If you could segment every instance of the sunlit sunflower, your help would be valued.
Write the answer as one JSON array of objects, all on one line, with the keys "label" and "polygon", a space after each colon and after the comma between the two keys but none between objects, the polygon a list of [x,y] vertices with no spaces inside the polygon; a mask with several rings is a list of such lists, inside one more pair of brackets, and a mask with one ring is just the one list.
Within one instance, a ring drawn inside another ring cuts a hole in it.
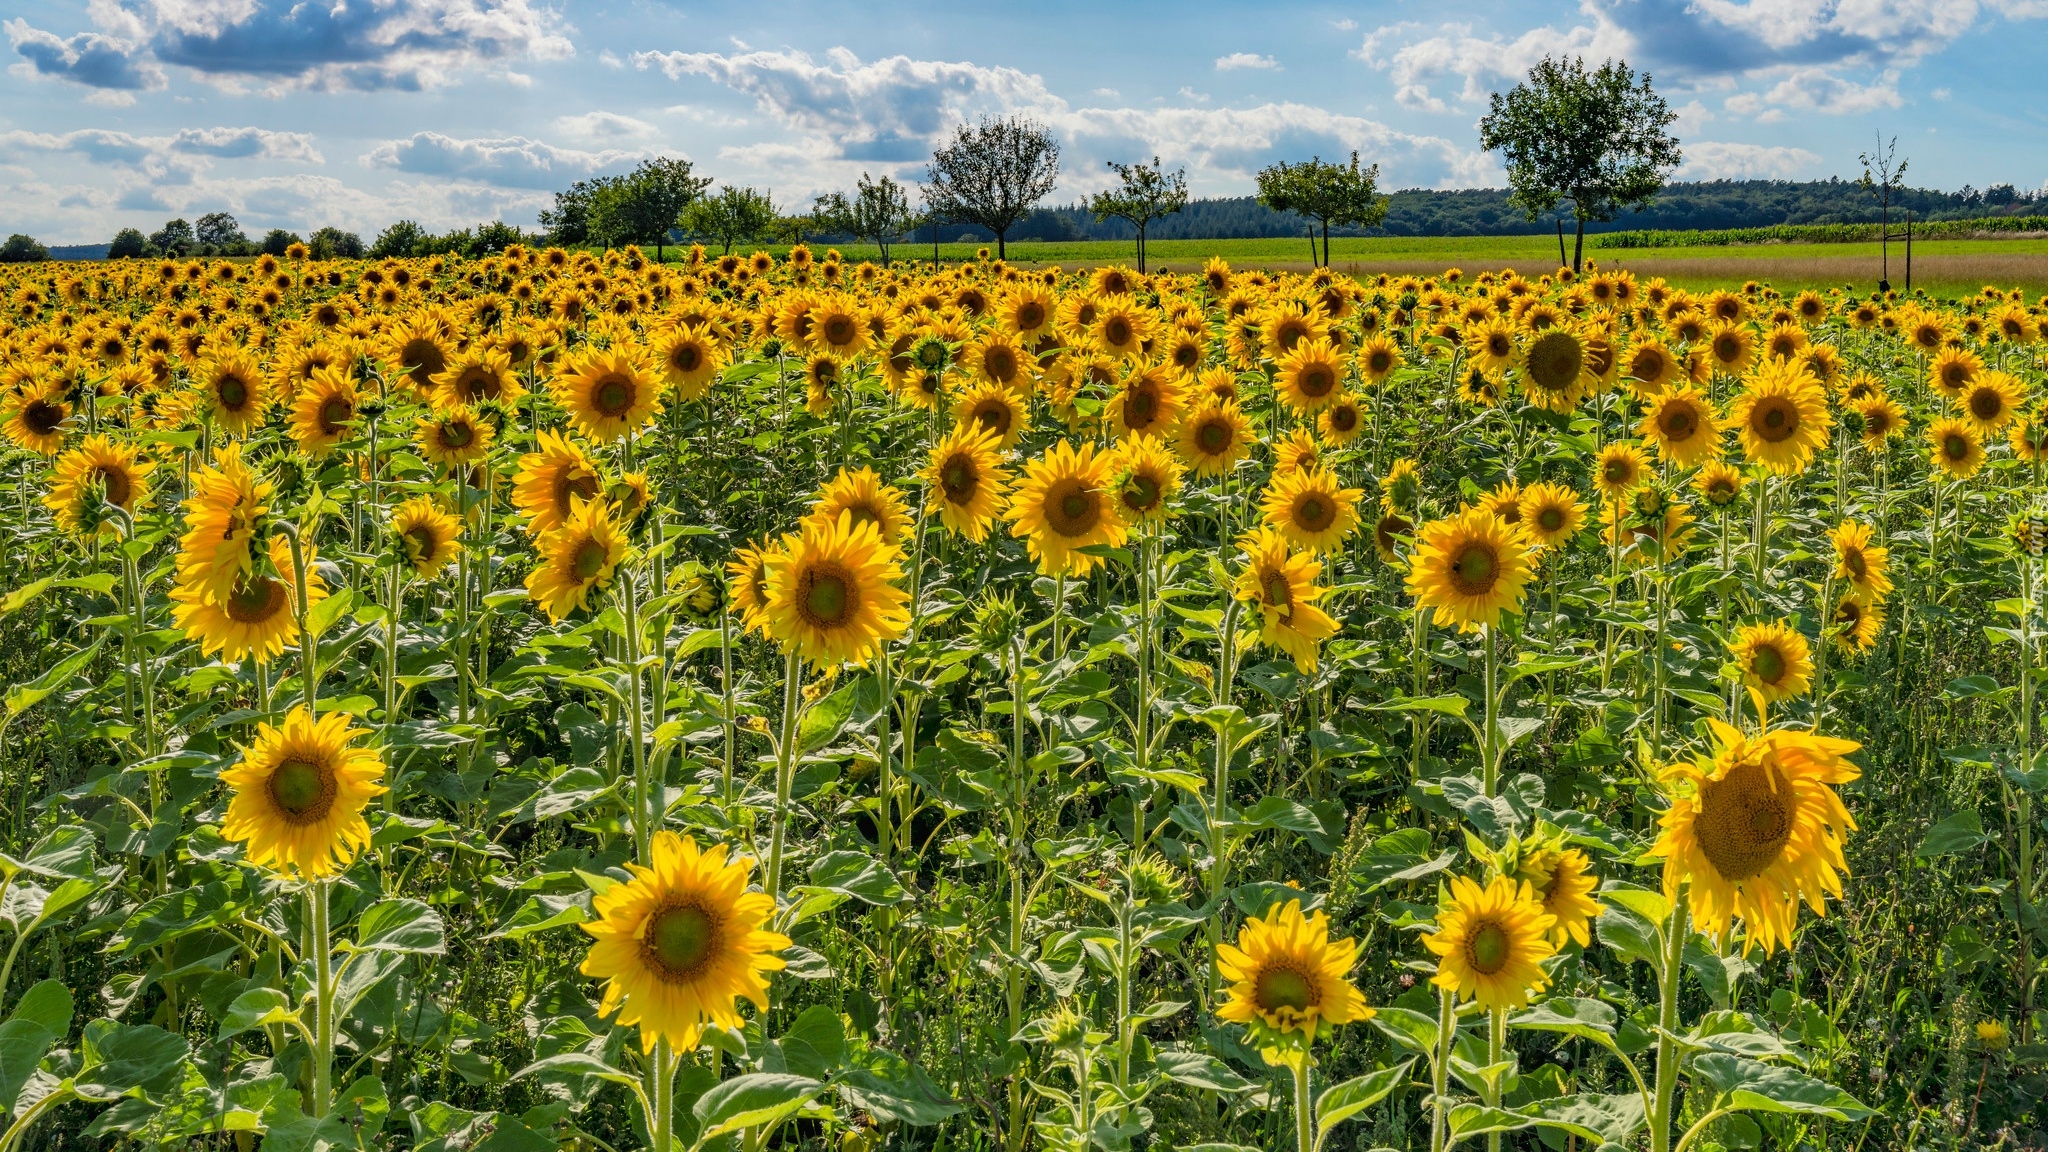
[{"label": "sunlit sunflower", "polygon": [[1600,494],[1610,502],[1619,501],[1648,476],[1650,471],[1649,459],[1639,446],[1632,443],[1614,442],[1604,447],[1594,461],[1594,479]]},{"label": "sunlit sunflower", "polygon": [[1884,627],[1885,609],[1881,603],[1867,602],[1852,594],[1839,597],[1830,619],[1831,630],[1836,647],[1845,654],[1857,655],[1869,652],[1874,646]]},{"label": "sunlit sunflower", "polygon": [[767,579],[770,566],[780,562],[783,554],[781,542],[766,540],[759,543],[740,546],[726,566],[732,607],[740,613],[742,628],[748,632],[759,632],[765,636],[768,624],[767,607]]},{"label": "sunlit sunflower", "polygon": [[1220,1018],[1249,1026],[1255,1040],[1269,1045],[1291,1031],[1311,1039],[1329,1026],[1370,1019],[1375,1013],[1347,977],[1357,960],[1358,947],[1354,939],[1330,940],[1328,915],[1320,911],[1304,916],[1299,899],[1247,920],[1235,944],[1219,944],[1216,957],[1218,976],[1228,984],[1226,1001],[1217,1011]]},{"label": "sunlit sunflower", "polygon": [[184,526],[177,563],[177,583],[194,588],[207,602],[223,604],[254,565],[256,537],[268,508],[273,485],[259,478],[244,464],[239,444],[228,444],[217,454],[215,464],[201,467],[192,477],[190,495],[184,503]]},{"label": "sunlit sunflower", "polygon": [[[218,653],[230,664],[250,657],[260,664],[276,659],[300,639],[300,632],[292,596],[295,568],[288,540],[281,534],[271,538],[267,548],[268,565],[253,564],[225,597],[208,597],[203,584],[195,580],[177,583],[171,591],[174,623],[201,646],[202,657]],[[328,588],[313,566],[314,550],[307,546],[307,608],[316,606],[328,597]]]},{"label": "sunlit sunflower", "polygon": [[383,360],[392,368],[392,374],[423,398],[428,395],[434,378],[445,371],[453,354],[453,348],[440,320],[430,313],[418,313],[385,330],[381,352]]},{"label": "sunlit sunflower", "polygon": [[875,524],[859,520],[848,510],[831,523],[806,522],[799,533],[785,539],[782,555],[767,566],[764,609],[768,634],[798,658],[827,668],[846,663],[865,664],[883,644],[901,636],[909,624],[908,593],[898,586],[903,577],[900,550],[883,539]]},{"label": "sunlit sunflower", "polygon": [[1732,662],[1740,669],[1744,685],[1768,704],[1804,696],[1811,686],[1813,670],[1809,644],[1804,636],[1784,622],[1766,622],[1741,626],[1729,644]]},{"label": "sunlit sunflower", "polygon": [[1315,584],[1323,566],[1312,553],[1296,551],[1281,533],[1270,527],[1260,527],[1238,541],[1248,561],[1234,583],[1234,593],[1238,600],[1257,605],[1261,612],[1258,641],[1289,655],[1303,673],[1315,671],[1319,642],[1338,632],[1337,622],[1315,604],[1326,591]]},{"label": "sunlit sunflower", "polygon": [[1802,899],[1821,914],[1827,895],[1841,895],[1841,875],[1847,872],[1842,850],[1843,837],[1856,826],[1832,787],[1858,779],[1861,771],[1845,757],[1860,745],[1799,730],[1780,729],[1752,738],[1722,722],[1708,718],[1716,742],[1712,758],[1673,766],[1663,777],[1673,798],[1650,856],[1664,858],[1664,891],[1674,901],[1685,888],[1693,922],[1703,932],[1725,942],[1736,919],[1745,925],[1745,947],[1758,946],[1768,953],[1790,943]]},{"label": "sunlit sunflower", "polygon": [[1852,521],[1844,521],[1829,533],[1836,559],[1834,575],[1858,596],[1872,602],[1881,602],[1893,589],[1888,573],[1889,548],[1873,543],[1874,533],[1870,525]]},{"label": "sunlit sunflower", "polygon": [[240,349],[227,349],[200,364],[194,375],[194,380],[214,421],[226,432],[236,435],[245,434],[263,425],[269,404],[269,383],[254,356]]},{"label": "sunlit sunflower", "polygon": [[1530,404],[1560,413],[1569,413],[1597,383],[1584,338],[1570,326],[1560,324],[1537,331],[1522,345],[1515,369],[1515,381]]},{"label": "sunlit sunflower", "polygon": [[1325,338],[1302,340],[1279,359],[1275,369],[1274,385],[1275,393],[1283,403],[1298,411],[1315,412],[1334,401],[1341,392],[1343,380],[1343,358],[1339,350]]},{"label": "sunlit sunflower", "polygon": [[302,388],[293,404],[290,433],[302,451],[316,458],[327,456],[350,431],[350,425],[356,417],[359,398],[354,380],[347,374],[330,369],[317,369]]},{"label": "sunlit sunflower", "polygon": [[1564,847],[1562,838],[1527,849],[1520,856],[1511,879],[1529,884],[1540,906],[1556,920],[1546,937],[1552,945],[1561,950],[1570,941],[1584,947],[1590,946],[1590,921],[1604,912],[1604,908],[1592,895],[1598,887],[1598,878],[1592,874],[1590,858],[1581,849]]},{"label": "sunlit sunflower", "polygon": [[920,475],[927,485],[927,508],[937,512],[943,525],[950,531],[978,544],[985,540],[1001,509],[1011,475],[1001,465],[1001,442],[993,430],[962,423],[936,445]]},{"label": "sunlit sunflower", "polygon": [[1311,471],[1323,465],[1322,447],[1312,430],[1305,426],[1296,426],[1274,444],[1275,463],[1273,471],[1275,475],[1286,473]]},{"label": "sunlit sunflower", "polygon": [[1473,509],[1431,522],[1422,528],[1405,583],[1418,608],[1434,608],[1434,622],[1440,626],[1456,624],[1461,632],[1498,625],[1501,612],[1519,613],[1527,579],[1531,573],[1528,536],[1485,509]]},{"label": "sunlit sunflower", "polygon": [[679,324],[656,338],[649,347],[665,385],[675,389],[680,400],[687,402],[702,399],[726,365],[727,355],[724,344],[696,326]]},{"label": "sunlit sunflower", "polygon": [[537,536],[565,523],[578,499],[595,499],[601,492],[601,480],[596,468],[581,447],[559,433],[541,430],[536,437],[536,450],[521,456],[514,479],[513,504],[527,517],[527,530]]},{"label": "sunlit sunflower", "polygon": [[1539,482],[1524,488],[1520,495],[1520,526],[1534,544],[1545,549],[1554,549],[1568,543],[1579,534],[1586,522],[1586,506],[1573,489],[1561,483]]},{"label": "sunlit sunflower", "polygon": [[1882,395],[1872,395],[1856,403],[1853,410],[1861,417],[1863,425],[1859,441],[1865,449],[1872,452],[1883,452],[1888,440],[1903,433],[1906,425],[1906,413],[1897,403]]},{"label": "sunlit sunflower", "polygon": [[1660,456],[1678,467],[1689,468],[1720,456],[1721,428],[1705,395],[1688,386],[1660,393],[1648,402],[1638,433],[1655,446]]},{"label": "sunlit sunflower", "polygon": [[615,440],[635,432],[652,419],[661,408],[660,383],[638,357],[615,346],[611,349],[589,352],[572,362],[568,370],[554,378],[550,386],[557,402],[567,411],[571,424],[583,434],[597,440]]},{"label": "sunlit sunflower", "polygon": [[591,593],[607,586],[629,550],[624,532],[613,520],[611,503],[602,499],[577,499],[564,522],[540,534],[535,545],[539,561],[524,581],[529,595],[555,623],[575,611],[587,608]]},{"label": "sunlit sunflower", "polygon": [[1317,426],[1322,435],[1333,447],[1342,447],[1353,441],[1363,429],[1365,421],[1364,407],[1357,398],[1344,390],[1323,410],[1317,420]]},{"label": "sunlit sunflower", "polygon": [[1716,373],[1726,376],[1740,376],[1749,371],[1758,361],[1757,341],[1750,329],[1737,320],[1711,325],[1705,333],[1704,344],[1708,359]]},{"label": "sunlit sunflower", "polygon": [[431,378],[431,400],[435,407],[473,406],[487,400],[513,404],[525,395],[525,390],[513,368],[509,355],[500,349],[479,342],[450,359],[443,371]]},{"label": "sunlit sunflower", "polygon": [[1517,328],[1511,320],[1500,316],[1491,316],[1482,322],[1466,326],[1463,341],[1470,364],[1480,370],[1490,379],[1499,380],[1515,362],[1517,353],[1516,336]]},{"label": "sunlit sunflower", "polygon": [[956,429],[971,426],[992,433],[997,439],[999,451],[1010,451],[1029,428],[1029,411],[1022,399],[1008,386],[992,382],[986,382],[961,396],[955,410]]},{"label": "sunlit sunflower", "polygon": [[2025,385],[2017,377],[2002,371],[1988,371],[1978,375],[1973,381],[1953,397],[1956,406],[1981,436],[1989,436],[2017,417],[2025,399]]},{"label": "sunlit sunflower", "polygon": [[1098,299],[1094,321],[1087,326],[1086,334],[1093,347],[1104,354],[1121,359],[1132,359],[1141,355],[1146,342],[1152,338],[1157,326],[1156,313],[1127,295],[1113,295]]},{"label": "sunlit sunflower", "polygon": [[1971,424],[1963,419],[1950,417],[1936,421],[1929,428],[1927,434],[1931,460],[1935,467],[1950,477],[1958,480],[1971,478],[1982,468],[1985,457],[1984,448]]},{"label": "sunlit sunflower", "polygon": [[790,938],[763,928],[776,908],[773,895],[748,890],[749,860],[730,860],[724,844],[702,852],[694,839],[661,829],[651,838],[649,867],[627,862],[632,880],[611,886],[593,898],[594,918],[579,925],[595,939],[578,971],[606,982],[598,1014],[621,1026],[639,1028],[643,1052],[666,1040],[676,1053],[694,1052],[706,1025],[737,1030],[743,1023],[736,1006],[743,997],[765,1012],[770,991],[763,973],[781,970],[786,962],[775,953],[790,946]]},{"label": "sunlit sunflower", "polygon": [[1386,333],[1375,333],[1362,342],[1355,356],[1361,378],[1370,383],[1377,384],[1383,381],[1404,363],[1404,359],[1399,347]]},{"label": "sunlit sunflower", "polygon": [[1983,361],[1976,353],[1961,347],[1941,347],[1931,361],[1928,371],[1928,382],[1931,388],[1953,399],[1961,396],[1965,391],[1986,370]]},{"label": "sunlit sunflower", "polygon": [[71,405],[65,400],[65,389],[61,382],[52,381],[29,389],[9,404],[6,410],[5,429],[9,439],[21,447],[44,456],[53,456],[62,450],[66,422],[72,415]]},{"label": "sunlit sunflower", "polygon": [[1183,466],[1159,439],[1152,436],[1132,436],[1110,452],[1112,483],[1123,519],[1132,525],[1163,520],[1168,514],[1170,503],[1178,493],[1182,482]]},{"label": "sunlit sunflower", "polygon": [[112,530],[113,525],[96,516],[88,523],[89,506],[102,503],[133,514],[148,495],[147,481],[155,465],[142,456],[139,445],[129,441],[118,441],[102,433],[86,437],[79,445],[56,459],[44,504],[51,509],[60,528],[79,537]]},{"label": "sunlit sunflower", "polygon": [[237,765],[220,773],[220,780],[233,789],[220,832],[227,840],[243,842],[249,860],[256,865],[313,879],[345,871],[371,838],[363,812],[369,801],[388,790],[380,780],[385,770],[377,752],[354,744],[369,733],[350,727],[351,715],[335,711],[315,720],[302,705],[291,709],[281,727],[259,722],[255,739]]},{"label": "sunlit sunflower", "polygon": [[430,412],[416,426],[414,442],[429,461],[446,468],[467,467],[486,458],[494,437],[494,428],[466,406],[453,405]]},{"label": "sunlit sunflower", "polygon": [[1114,462],[1109,453],[1098,453],[1093,444],[1085,443],[1078,448],[1064,439],[1025,465],[1025,474],[1012,493],[1007,513],[1013,536],[1026,539],[1028,551],[1044,575],[1086,576],[1100,560],[1082,549],[1094,546],[1121,547],[1129,535],[1112,490]]},{"label": "sunlit sunflower", "polygon": [[1182,382],[1170,371],[1158,365],[1136,363],[1123,377],[1116,392],[1105,407],[1105,414],[1120,439],[1136,435],[1160,436],[1171,430],[1186,407],[1186,390]]},{"label": "sunlit sunflower", "polygon": [[1824,392],[1798,364],[1770,360],[1745,380],[1743,389],[1730,404],[1728,422],[1737,429],[1746,459],[1781,476],[1795,475],[1806,468],[1817,451],[1826,445],[1832,420]]},{"label": "sunlit sunflower", "polygon": [[1682,360],[1666,343],[1644,335],[1633,342],[1621,361],[1621,372],[1634,394],[1646,399],[1658,396],[1680,380],[1683,371]]},{"label": "sunlit sunflower", "polygon": [[850,514],[855,522],[874,526],[885,544],[899,546],[910,533],[914,521],[903,493],[892,485],[887,485],[871,467],[855,470],[842,469],[817,492],[811,508],[802,521],[803,525],[829,528],[839,520],[842,513]]},{"label": "sunlit sunflower", "polygon": [[873,341],[864,311],[849,298],[833,293],[822,297],[810,311],[805,341],[812,352],[828,355],[842,362],[851,361],[869,350]]},{"label": "sunlit sunflower", "polygon": [[1255,439],[1251,423],[1234,400],[1205,404],[1183,417],[1175,438],[1175,447],[1181,458],[1201,477],[1227,475],[1248,455]]},{"label": "sunlit sunflower", "polygon": [[392,538],[402,548],[405,561],[420,578],[431,579],[456,557],[459,550],[460,525],[456,517],[429,497],[419,496],[405,501],[394,514],[390,527]]},{"label": "sunlit sunflower", "polygon": [[1438,970],[1431,982],[1461,1000],[1475,999],[1488,1011],[1525,1007],[1533,993],[1548,987],[1551,978],[1540,965],[1558,950],[1549,938],[1558,920],[1545,910],[1530,884],[1495,875],[1484,888],[1461,875],[1450,882],[1450,902],[1437,910],[1436,931],[1424,937],[1424,945],[1438,957]]},{"label": "sunlit sunflower", "polygon": [[1163,363],[1187,381],[1197,377],[1207,359],[1208,345],[1202,333],[1179,328],[1166,339],[1159,350]]},{"label": "sunlit sunflower", "polygon": [[1706,503],[1717,510],[1725,511],[1739,499],[1746,481],[1745,475],[1738,469],[1723,462],[1716,461],[1707,465],[1695,477],[1693,483],[1695,489]]},{"label": "sunlit sunflower", "polygon": [[962,366],[974,384],[1002,386],[1023,398],[1028,398],[1033,389],[1033,377],[1037,361],[1007,334],[999,331],[985,333],[982,337],[962,349]]},{"label": "sunlit sunflower", "polygon": [[1364,490],[1344,487],[1333,471],[1323,465],[1311,470],[1275,471],[1261,499],[1260,510],[1265,523],[1281,532],[1294,546],[1319,553],[1336,551],[1360,523],[1357,507]]}]

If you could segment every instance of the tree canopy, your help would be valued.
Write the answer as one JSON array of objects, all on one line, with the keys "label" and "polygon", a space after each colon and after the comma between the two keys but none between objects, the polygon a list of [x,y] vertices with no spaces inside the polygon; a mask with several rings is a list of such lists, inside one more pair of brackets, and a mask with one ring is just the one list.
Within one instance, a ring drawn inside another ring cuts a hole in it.
[{"label": "tree canopy", "polygon": [[863,171],[852,197],[837,192],[818,197],[813,215],[819,231],[847,234],[857,240],[866,239],[876,242],[885,268],[890,262],[889,248],[893,240],[916,226],[919,218],[910,206],[907,189],[887,174],[877,179]]},{"label": "tree canopy", "polygon": [[951,143],[937,150],[928,166],[927,207],[937,217],[984,226],[996,236],[999,257],[1006,257],[1006,233],[1052,191],[1059,175],[1059,146],[1045,126],[1020,116],[997,119],[984,118],[977,126],[959,125]]},{"label": "tree canopy", "polygon": [[1258,201],[1274,211],[1292,211],[1319,224],[1322,238],[1321,264],[1329,264],[1329,236],[1332,225],[1366,228],[1377,226],[1387,215],[1390,201],[1378,193],[1378,164],[1361,167],[1359,155],[1354,150],[1348,165],[1321,161],[1319,155],[1298,163],[1279,162],[1257,173]]},{"label": "tree canopy", "polygon": [[1151,163],[1123,164],[1112,160],[1105,163],[1120,179],[1117,187],[1096,193],[1088,204],[1097,223],[1116,218],[1128,221],[1136,231],[1138,270],[1144,272],[1146,265],[1145,242],[1149,225],[1154,220],[1180,212],[1188,202],[1184,168],[1165,173],[1156,154]]},{"label": "tree canopy", "polygon": [[702,196],[692,201],[682,214],[682,228],[693,236],[718,241],[725,252],[730,252],[734,245],[761,236],[775,226],[779,217],[770,195],[752,188],[723,185],[716,196]]}]

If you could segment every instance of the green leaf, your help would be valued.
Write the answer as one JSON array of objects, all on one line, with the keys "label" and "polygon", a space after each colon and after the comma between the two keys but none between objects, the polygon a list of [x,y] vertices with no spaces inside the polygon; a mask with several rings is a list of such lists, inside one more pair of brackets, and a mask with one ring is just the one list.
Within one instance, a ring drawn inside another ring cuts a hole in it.
[{"label": "green leaf", "polygon": [[1398,697],[1376,704],[1367,706],[1367,711],[1416,712],[1432,713],[1464,718],[1469,702],[1464,696],[1447,695],[1427,697]]},{"label": "green leaf", "polygon": [[56,1036],[62,1037],[68,1034],[74,1010],[73,994],[65,984],[55,979],[46,979],[31,987],[22,997],[8,1019],[23,1020],[39,1024]]},{"label": "green leaf", "polygon": [[700,1147],[717,1137],[748,1128],[768,1129],[793,1116],[826,1088],[820,1080],[790,1074],[752,1073],[721,1082],[699,1098],[692,1112],[702,1126],[696,1146]]},{"label": "green leaf", "polygon": [[860,851],[842,850],[823,855],[811,866],[811,884],[800,887],[798,891],[824,891],[835,892],[876,906],[893,906],[907,900],[907,894],[898,881],[882,865],[878,860]]},{"label": "green leaf", "polygon": [[1975,849],[1991,839],[1985,832],[1979,814],[1973,810],[1954,813],[1931,827],[1917,850],[1917,855],[1931,858]]},{"label": "green leaf", "polygon": [[1415,1061],[1411,1059],[1401,1064],[1351,1079],[1326,1089],[1317,1099],[1315,1104],[1316,1148],[1320,1148],[1337,1125],[1358,1115],[1387,1096],[1404,1081]]},{"label": "green leaf", "polygon": [[72,1087],[81,1098],[105,1103],[139,1091],[163,1091],[177,1081],[190,1049],[184,1038],[153,1025],[125,1025],[103,1019],[86,1026],[84,1042],[85,1062]]},{"label": "green leaf", "polygon": [[217,1040],[224,1041],[239,1033],[274,1024],[296,1022],[299,1018],[285,993],[274,988],[254,988],[241,993],[221,1016]]},{"label": "green leaf", "polygon": [[59,1037],[36,1020],[16,1017],[0,1025],[0,1108],[11,1115],[23,1087],[36,1071],[40,1062]]},{"label": "green leaf", "polygon": [[780,1060],[781,1067],[765,1067],[769,1071],[781,1071],[822,1079],[839,1067],[845,1061],[846,1045],[844,1025],[836,1011],[821,1005],[813,1005],[802,1012],[783,1035],[770,1044],[770,1061]]},{"label": "green leaf", "polygon": [[1794,1070],[1732,1055],[1715,1053],[1696,1057],[1691,1064],[1694,1079],[1725,1098],[1718,1106],[1737,1109],[1817,1115],[1837,1120],[1860,1120],[1874,1114],[1842,1089]]},{"label": "green leaf", "polygon": [[348,609],[353,599],[353,590],[345,586],[312,607],[307,614],[308,629],[316,639],[329,631]]},{"label": "green leaf", "polygon": [[1429,1015],[1410,1009],[1389,1006],[1381,1009],[1372,1017],[1371,1024],[1403,1046],[1425,1053],[1434,1053],[1440,1040],[1437,1020]]},{"label": "green leaf", "polygon": [[1525,1110],[1539,1126],[1564,1130],[1596,1145],[1607,1144],[1627,1147],[1634,1133],[1646,1126],[1646,1119],[1642,1094],[1633,1092],[1609,1095],[1589,1093],[1551,1098],[1535,1102]]},{"label": "green leaf", "polygon": [[639,1086],[640,1078],[625,1072],[588,1053],[572,1051],[543,1058],[525,1066],[510,1078],[514,1081],[533,1075],[552,1073],[595,1076],[605,1080],[632,1086]]},{"label": "green leaf", "polygon": [[1598,1000],[1574,997],[1551,997],[1509,1019],[1509,1027],[1559,1033],[1588,1040],[1611,1050],[1615,1048],[1614,1032],[1616,1015],[1612,1007]]},{"label": "green leaf", "polygon": [[357,925],[358,937],[355,946],[357,950],[420,955],[440,955],[446,952],[445,929],[440,915],[424,903],[409,899],[387,899],[374,905],[365,912]]},{"label": "green leaf", "polygon": [[805,710],[799,725],[796,755],[801,756],[825,747],[838,737],[854,711],[856,691],[865,678],[861,677],[850,677],[837,689]]},{"label": "green leaf", "polygon": [[1472,1137],[1491,1133],[1513,1131],[1532,1126],[1535,1122],[1533,1118],[1513,1111],[1470,1103],[1455,1105],[1450,1111],[1449,1120],[1451,1139],[1453,1143]]},{"label": "green leaf", "polygon": [[94,658],[108,634],[103,631],[91,645],[69,655],[34,680],[10,690],[4,698],[5,711],[9,718],[16,716],[63,688]]},{"label": "green leaf", "polygon": [[1217,1057],[1208,1053],[1182,1050],[1162,1050],[1154,1053],[1155,1067],[1172,1081],[1211,1091],[1234,1093],[1249,1090],[1253,1085]]},{"label": "green leaf", "polygon": [[962,1112],[962,1106],[948,1096],[918,1067],[899,1055],[885,1051],[872,1051],[866,1059],[865,1066],[848,1069],[835,1078],[835,1087],[841,1097],[853,1108],[866,1111],[881,1121],[892,1120],[914,1126],[931,1126]]}]

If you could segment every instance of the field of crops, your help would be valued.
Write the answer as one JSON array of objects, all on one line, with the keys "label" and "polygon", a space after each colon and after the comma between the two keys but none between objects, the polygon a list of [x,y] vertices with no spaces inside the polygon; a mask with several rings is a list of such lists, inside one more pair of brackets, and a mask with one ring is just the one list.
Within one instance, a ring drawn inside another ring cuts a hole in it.
[{"label": "field of crops", "polygon": [[1160,258],[1172,268],[878,264],[809,251],[684,259],[514,249],[484,260],[50,263],[0,270],[0,681],[1,1152],[30,1147],[511,1152],[736,1149],[1650,1149],[2040,1147],[2048,1138],[2039,687],[2043,674],[2044,303],[1988,286],[1952,303],[1790,290],[1693,291],[1625,272],[1341,277]]}]

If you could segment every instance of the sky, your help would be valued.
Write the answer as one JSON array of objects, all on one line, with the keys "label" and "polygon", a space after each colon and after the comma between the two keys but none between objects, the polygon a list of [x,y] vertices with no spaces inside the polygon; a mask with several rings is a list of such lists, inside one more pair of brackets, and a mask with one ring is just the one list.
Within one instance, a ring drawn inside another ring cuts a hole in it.
[{"label": "sky", "polygon": [[821,0],[626,0],[0,0],[0,233],[26,232],[48,243],[102,243],[118,229],[227,210],[250,232],[339,226],[369,236],[401,216],[439,230],[495,218],[530,227],[555,190],[589,175],[627,171],[644,156],[684,156],[719,182],[763,188],[792,208],[873,172],[914,180],[959,122],[1018,113],[1047,123],[1062,144],[1060,203],[1104,186],[1107,161],[1159,157],[1199,195],[1248,195],[1257,169],[1276,160],[1349,154],[1380,164],[1382,188],[1503,186],[1502,166],[1476,144],[1487,100],[1548,53],[1622,59],[1650,74],[1675,111],[1686,158],[1675,179],[1856,177],[1858,154],[1895,135],[1912,184],[1944,188],[2048,184],[2048,0],[1612,0],[1407,3],[1113,2],[946,3]]}]

